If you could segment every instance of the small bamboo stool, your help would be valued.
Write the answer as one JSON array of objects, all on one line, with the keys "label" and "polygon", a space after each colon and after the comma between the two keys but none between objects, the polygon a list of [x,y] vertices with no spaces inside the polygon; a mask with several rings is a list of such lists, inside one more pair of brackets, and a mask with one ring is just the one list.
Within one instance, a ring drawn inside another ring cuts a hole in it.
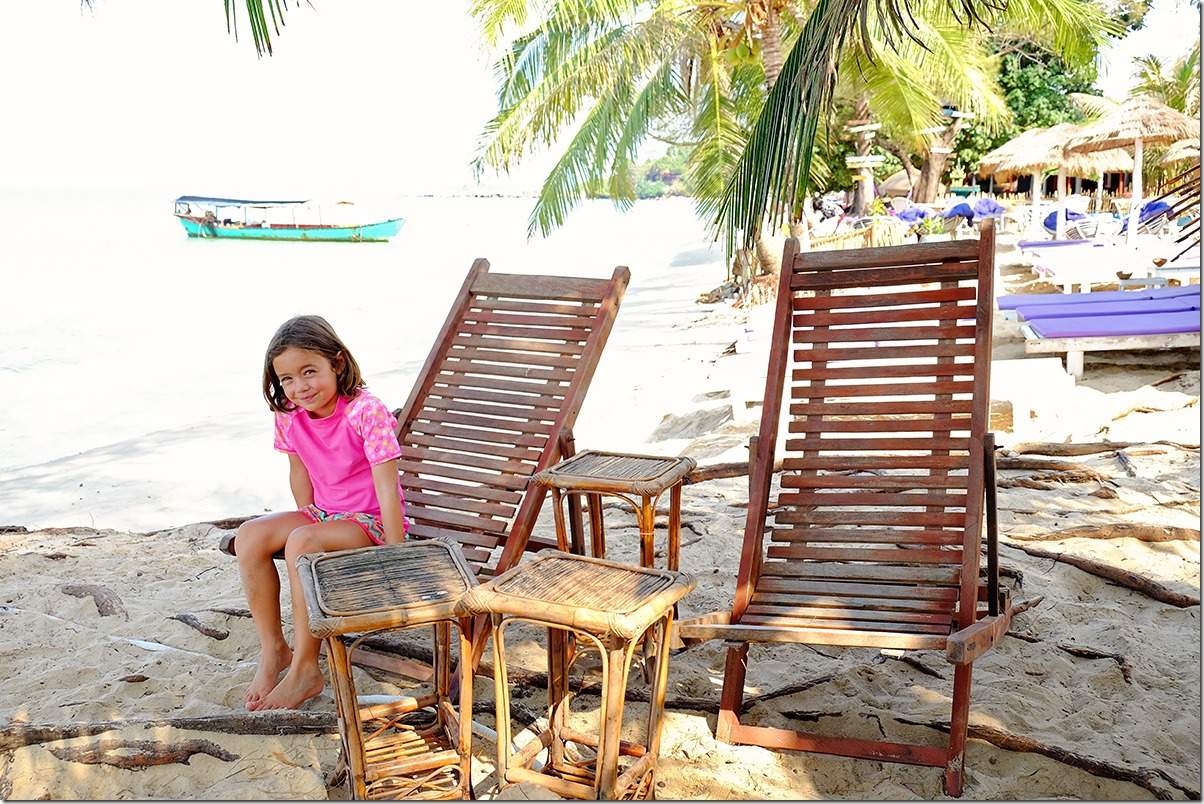
[{"label": "small bamboo stool", "polygon": [[[459,702],[453,700],[451,688],[451,624],[458,626],[460,658],[471,657],[471,621],[458,617],[454,610],[462,595],[477,584],[458,546],[439,539],[300,556],[297,568],[309,614],[310,633],[324,641],[337,711],[350,795],[355,799],[471,799],[472,673],[459,672]],[[354,689],[350,656],[367,635],[387,629],[405,629],[433,625],[434,639],[433,689],[430,694],[377,705],[360,706]]]},{"label": "small bamboo stool", "polygon": [[666,566],[675,572],[679,567],[682,479],[696,467],[696,461],[687,457],[670,458],[588,450],[536,474],[533,480],[551,490],[558,543],[561,549],[584,555],[584,544],[570,543],[562,501],[574,494],[584,494],[588,501],[592,556],[605,559],[606,548],[601,503],[602,495],[617,497],[630,505],[635,513],[640,534],[640,564],[644,567],[654,567],[654,540],[656,504],[667,489],[670,494]]},{"label": "small bamboo stool", "polygon": [[[535,783],[563,797],[578,799],[643,799],[652,798],[667,682],[669,653],[665,644],[672,627],[674,604],[694,587],[694,579],[677,572],[636,567],[549,549],[463,596],[459,616],[491,615],[497,717],[499,786],[523,782]],[[510,699],[505,656],[504,627],[513,622],[525,622],[548,628],[548,671],[549,727],[519,753],[511,755]],[[569,673],[572,663],[571,639],[592,643],[602,657],[603,691],[599,735],[580,732],[565,725],[570,700]],[[656,642],[658,660],[651,688],[645,745],[619,741],[628,675],[635,648],[645,635]],[[568,741],[597,751],[592,759],[573,761],[565,754]],[[542,773],[530,769],[530,765],[546,747],[550,755]],[[620,757],[635,758],[620,769]]]}]

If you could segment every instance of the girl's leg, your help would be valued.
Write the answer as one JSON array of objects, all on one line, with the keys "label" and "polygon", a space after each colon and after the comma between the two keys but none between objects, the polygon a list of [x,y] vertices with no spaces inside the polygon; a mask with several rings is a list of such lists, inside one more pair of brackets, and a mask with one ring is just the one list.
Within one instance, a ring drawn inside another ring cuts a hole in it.
[{"label": "girl's leg", "polygon": [[309,518],[298,512],[282,512],[254,519],[240,526],[235,541],[235,549],[243,585],[260,644],[260,656],[255,676],[244,694],[244,700],[249,710],[274,688],[281,672],[289,666],[292,654],[282,632],[279,600],[280,580],[272,556],[284,546],[289,534],[295,529],[311,522]]},{"label": "girl's leg", "polygon": [[309,634],[308,612],[297,574],[296,563],[298,557],[309,553],[334,551],[368,546],[372,543],[362,528],[352,521],[338,520],[312,524],[297,528],[289,534],[285,547],[286,562],[289,575],[294,631],[293,655],[288,671],[275,688],[256,705],[250,708],[258,710],[273,709],[295,709],[322,692],[325,682],[318,664],[320,641]]}]

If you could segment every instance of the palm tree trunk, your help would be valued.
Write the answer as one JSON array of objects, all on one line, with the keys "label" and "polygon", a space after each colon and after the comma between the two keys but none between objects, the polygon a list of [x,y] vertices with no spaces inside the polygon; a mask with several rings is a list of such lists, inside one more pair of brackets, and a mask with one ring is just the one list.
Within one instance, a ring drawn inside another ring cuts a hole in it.
[{"label": "palm tree trunk", "polygon": [[951,154],[946,150],[951,148],[961,130],[965,127],[964,118],[956,118],[933,142],[921,165],[919,177],[915,190],[915,200],[921,203],[934,203],[939,192],[940,182]]},{"label": "palm tree trunk", "polygon": [[765,18],[761,26],[762,50],[762,60],[765,76],[766,92],[771,91],[782,68],[784,61],[781,50],[781,42],[779,25],[777,16],[772,0],[767,5]]},{"label": "palm tree trunk", "polygon": [[[873,182],[870,167],[861,168],[854,188],[853,209],[853,215],[865,215],[873,193]],[[869,156],[871,148],[869,132],[859,132],[855,138],[854,148],[856,156]],[[858,101],[854,113],[854,120],[859,121],[868,121],[870,117],[869,97],[864,95]]]}]

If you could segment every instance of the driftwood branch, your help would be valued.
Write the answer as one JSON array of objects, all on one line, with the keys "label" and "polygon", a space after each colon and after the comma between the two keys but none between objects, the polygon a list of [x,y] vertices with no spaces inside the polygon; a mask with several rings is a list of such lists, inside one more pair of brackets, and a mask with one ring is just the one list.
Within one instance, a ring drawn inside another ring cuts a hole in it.
[{"label": "driftwood branch", "polygon": [[209,741],[196,739],[174,744],[166,744],[154,741],[128,741],[112,739],[102,739],[86,745],[49,747],[48,751],[61,760],[85,764],[104,764],[128,770],[168,764],[188,764],[191,757],[196,754],[206,754],[227,762],[235,761],[240,757]]},{"label": "driftwood branch", "polygon": [[1076,456],[1114,452],[1131,447],[1152,444],[1164,445],[1186,450],[1199,450],[1199,444],[1189,444],[1165,440],[1148,442],[1114,442],[1110,441],[1078,443],[1024,442],[1013,445],[1007,451],[1014,455],[1034,454],[1052,456]]},{"label": "driftwood branch", "polygon": [[1182,527],[1131,523],[1104,523],[1097,525],[1086,525],[1032,534],[1009,533],[1008,537],[1014,541],[1051,541],[1075,538],[1088,538],[1107,539],[1130,538],[1153,543],[1173,541],[1200,541],[1200,530]]},{"label": "driftwood branch", "polygon": [[154,728],[168,727],[186,730],[251,735],[323,734],[338,731],[334,713],[276,710],[256,713],[236,713],[208,716],[61,724],[45,724],[11,723],[0,727],[0,752],[12,750],[21,746],[69,739],[133,727]]},{"label": "driftwood branch", "polygon": [[1058,649],[1077,657],[1089,659],[1111,659],[1117,662],[1124,681],[1128,684],[1132,684],[1132,668],[1127,659],[1122,654],[1105,652],[1081,646],[1069,644],[1057,644]]},{"label": "driftwood branch", "polygon": [[[745,476],[749,475],[749,461],[738,461],[734,462],[720,463],[699,467],[684,477],[683,484],[688,485],[712,480]],[[774,462],[773,472],[777,473],[783,471],[783,460],[779,459]]]},{"label": "driftwood branch", "polygon": [[69,584],[60,587],[60,591],[67,595],[79,598],[91,597],[101,617],[119,615],[128,620],[128,615],[119,597],[109,588],[101,585],[83,584]]},{"label": "driftwood branch", "polygon": [[1080,556],[1064,553],[1048,551],[1026,545],[1017,544],[1001,541],[1000,543],[1013,549],[1017,549],[1038,558],[1044,558],[1067,564],[1122,586],[1132,589],[1161,602],[1182,608],[1199,605],[1199,598],[1175,591],[1158,582],[1144,576],[1107,564]]},{"label": "driftwood branch", "polygon": [[223,640],[229,637],[229,631],[226,629],[217,628],[205,625],[194,615],[190,613],[182,613],[166,618],[181,622],[196,630],[202,634],[216,640]]},{"label": "driftwood branch", "polygon": [[[1131,783],[1143,788],[1160,800],[1173,800],[1175,796],[1170,787],[1191,799],[1200,799],[1200,792],[1177,781],[1162,769],[1140,768],[1128,768],[1085,756],[1057,746],[1047,745],[1029,737],[1013,734],[994,727],[970,723],[968,731],[970,737],[983,740],[1005,750],[1040,754],[1072,767],[1080,769],[1092,775]],[[949,721],[920,721],[903,718],[895,718],[898,722],[910,725],[924,726],[945,732],[949,731]]]},{"label": "driftwood branch", "polygon": [[1012,615],[1013,617],[1039,605],[1043,602],[1045,596],[1041,595],[1020,602],[1014,605],[1012,609]]},{"label": "driftwood branch", "polygon": [[[997,456],[996,461],[996,467],[1000,470],[1047,470],[1071,473],[1077,478],[1081,477],[1091,481],[1104,482],[1108,480],[1107,476],[1095,470],[1078,463],[1051,459],[1016,456]],[[1086,482],[1075,480],[1071,482]]]}]

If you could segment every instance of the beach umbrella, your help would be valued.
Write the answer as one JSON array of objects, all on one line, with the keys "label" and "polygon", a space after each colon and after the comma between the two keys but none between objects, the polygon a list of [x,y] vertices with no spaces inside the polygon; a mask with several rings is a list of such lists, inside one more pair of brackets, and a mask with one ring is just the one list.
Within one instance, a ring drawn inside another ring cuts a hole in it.
[{"label": "beach umbrella", "polygon": [[1169,164],[1182,161],[1200,162],[1200,140],[1196,138],[1189,138],[1176,141],[1170,145],[1160,161],[1164,164]]},{"label": "beach umbrella", "polygon": [[1031,129],[998,149],[1000,153],[990,159],[997,174],[1031,174],[1033,178],[1033,230],[1039,229],[1040,176],[1045,169],[1057,169],[1058,212],[1055,237],[1061,239],[1065,232],[1065,200],[1066,180],[1067,176],[1101,178],[1104,172],[1127,169],[1132,158],[1122,149],[1105,149],[1087,153],[1066,151],[1065,144],[1071,138],[1080,135],[1083,128],[1073,123],[1064,123],[1046,128]]},{"label": "beach umbrella", "polygon": [[1132,200],[1129,213],[1128,244],[1133,245],[1141,206],[1143,149],[1146,144],[1171,143],[1198,135],[1198,124],[1187,116],[1146,95],[1137,95],[1126,100],[1098,121],[1087,125],[1066,143],[1066,151],[1087,153],[1118,148],[1133,148],[1133,169]]}]

